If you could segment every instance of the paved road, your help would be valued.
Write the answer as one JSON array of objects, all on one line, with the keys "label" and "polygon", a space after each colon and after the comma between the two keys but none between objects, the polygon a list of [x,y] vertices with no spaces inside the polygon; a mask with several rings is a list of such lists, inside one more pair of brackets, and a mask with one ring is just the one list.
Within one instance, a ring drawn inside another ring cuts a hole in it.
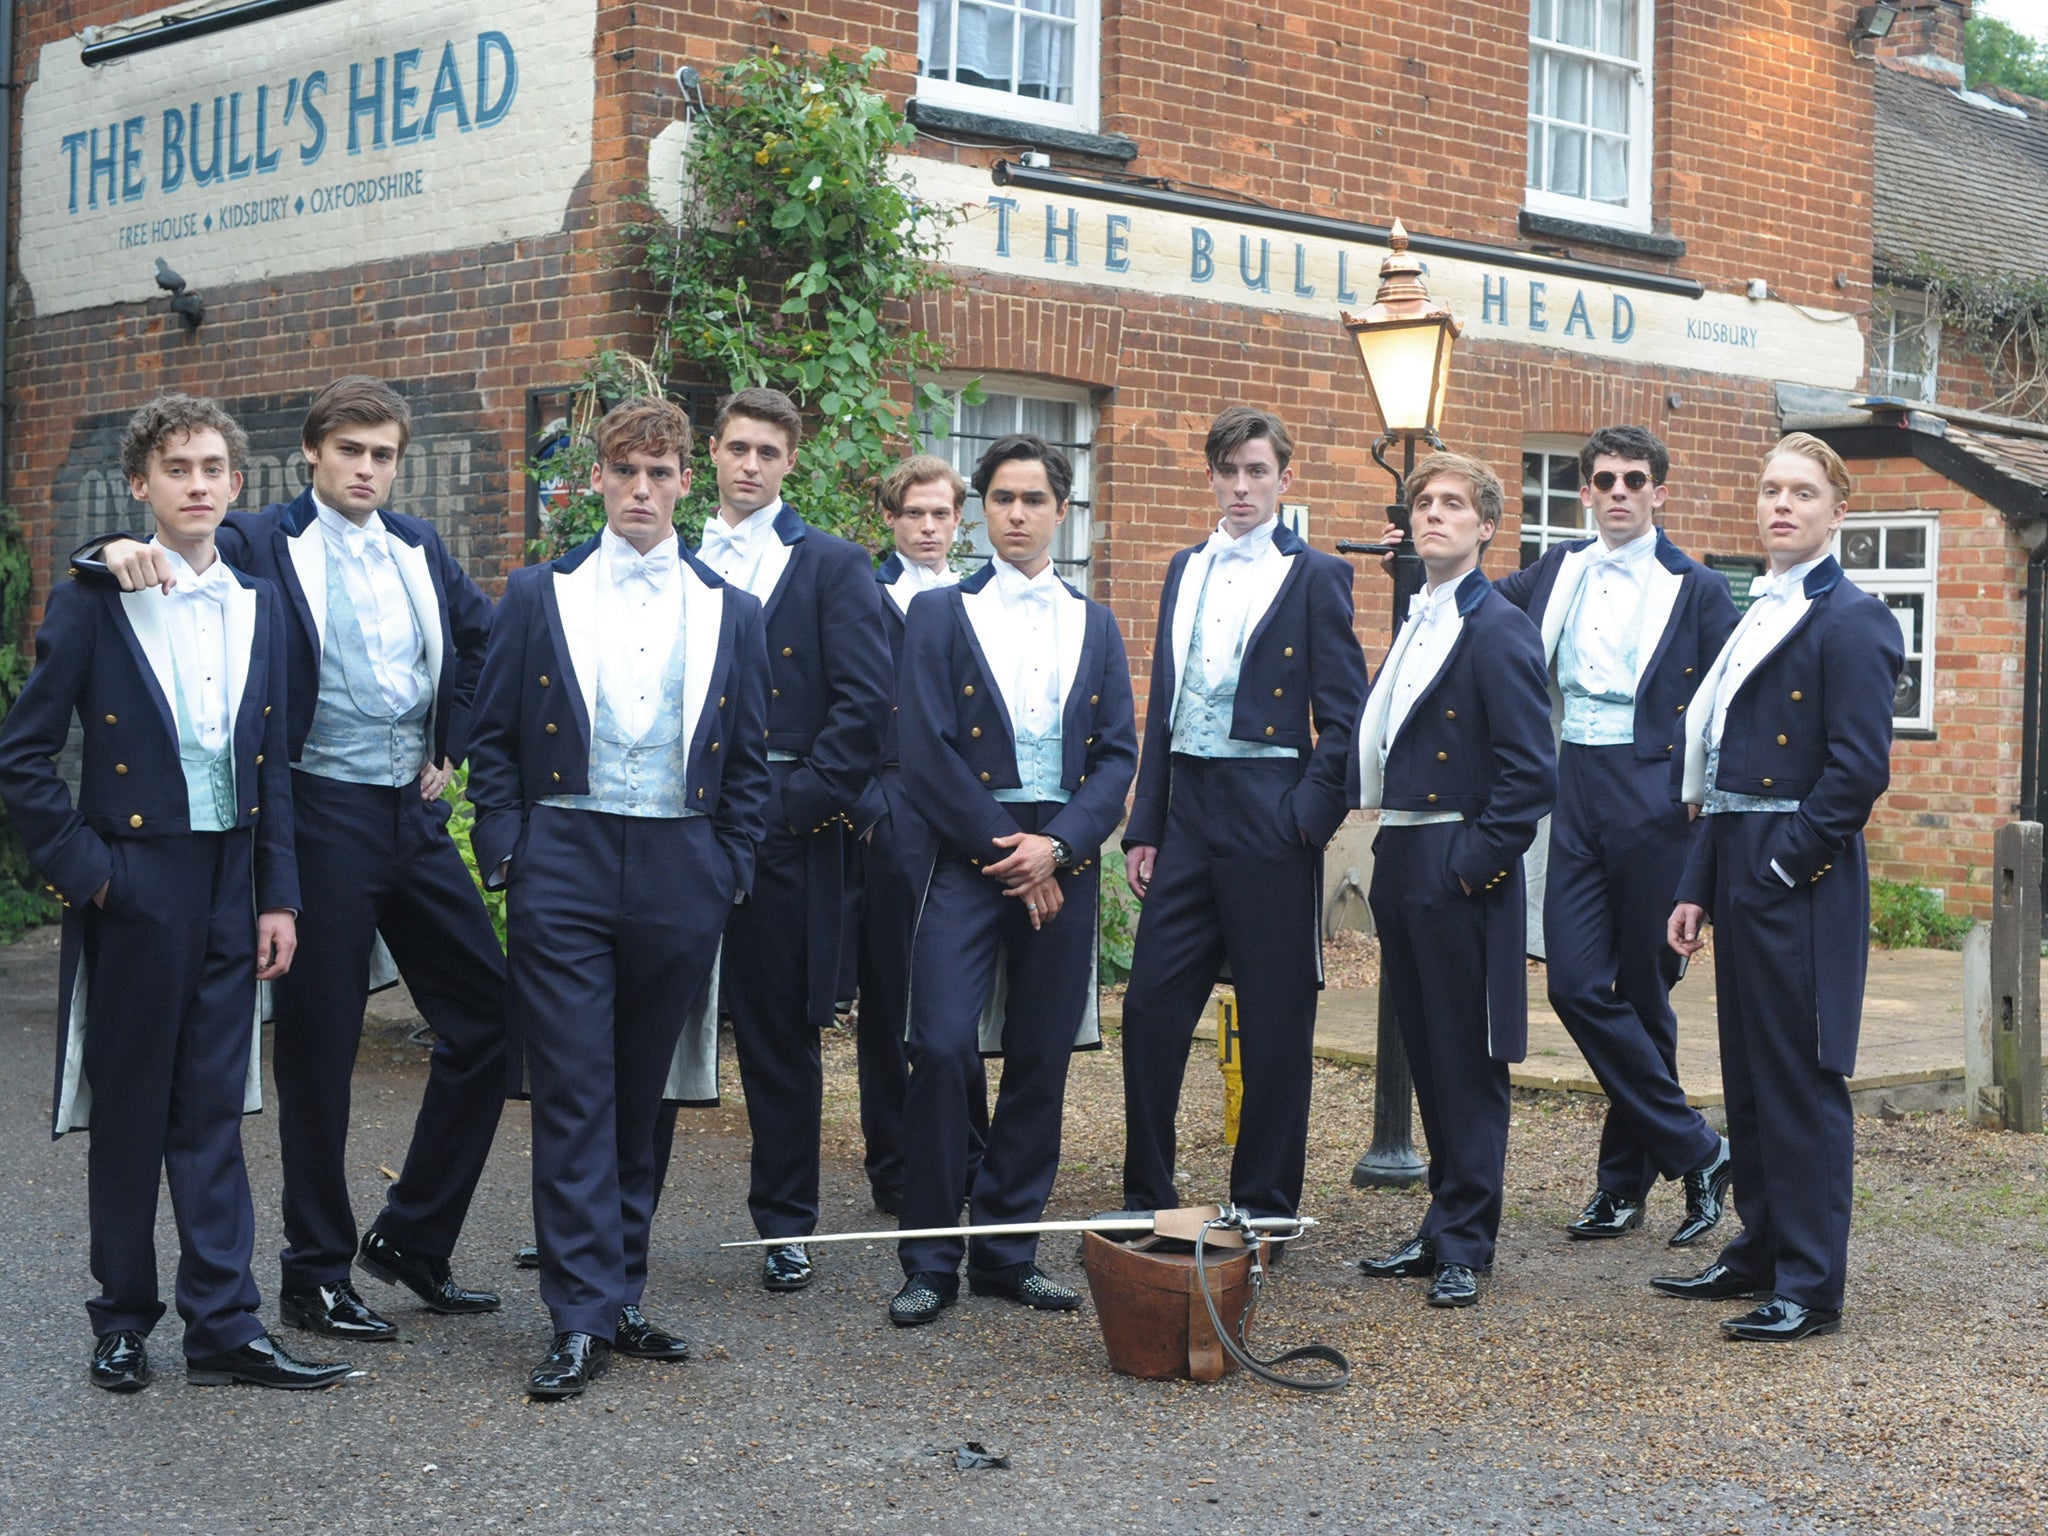
[{"label": "paved road", "polygon": [[[1459,1318],[1424,1313],[1411,1298],[1368,1298],[1338,1251],[1298,1253],[1274,1285],[1268,1339],[1337,1336],[1359,1354],[1360,1384],[1334,1400],[1286,1395],[1239,1380],[1213,1388],[1125,1381],[1106,1370],[1091,1313],[1041,1319],[997,1301],[967,1301],[937,1327],[899,1335],[881,1312],[897,1273],[882,1245],[832,1253],[813,1292],[776,1299],[755,1288],[752,1267],[712,1246],[741,1226],[746,1145],[737,1109],[686,1118],[659,1224],[648,1310],[696,1340],[699,1358],[678,1367],[625,1362],[582,1401],[544,1407],[525,1400],[522,1379],[549,1332],[530,1276],[511,1269],[509,1251],[528,1232],[525,1114],[509,1112],[459,1256],[459,1277],[505,1291],[505,1310],[486,1319],[435,1319],[366,1281],[367,1294],[404,1321],[403,1342],[359,1349],[368,1376],[326,1393],[290,1394],[183,1384],[174,1316],[155,1335],[159,1382],[129,1399],[89,1390],[83,1136],[46,1140],[53,931],[0,954],[0,1231],[0,1334],[9,1344],[0,1433],[7,1474],[0,1532],[480,1531],[953,1532],[1807,1531],[1810,1506],[1775,1504],[1707,1459],[1663,1467],[1654,1481],[1606,1474],[1607,1445],[1641,1414],[1682,1430],[1656,1392],[1591,1397],[1584,1432],[1523,1431],[1531,1398],[1600,1384],[1535,1368],[1547,1310],[1511,1302]],[[421,1053],[386,1027],[368,1041],[358,1075],[353,1149],[359,1213],[373,1210],[384,1167],[400,1159],[421,1080]],[[246,1121],[262,1256],[276,1244],[275,1121]],[[1392,1383],[1376,1338],[1411,1370],[1420,1330],[1443,1342],[1442,1415],[1411,1382]],[[870,1223],[858,1164],[842,1158],[826,1171],[832,1218]],[[969,1439],[1010,1455],[1010,1470],[959,1473],[950,1453]],[[259,1256],[258,1277],[274,1317],[274,1265]],[[1601,1304],[1559,1326],[1602,1329]],[[1810,1479],[1815,1463],[1795,1438],[1787,1450]],[[850,1073],[850,1052],[834,1045],[834,1073]],[[165,1209],[159,1252],[176,1252]]]}]

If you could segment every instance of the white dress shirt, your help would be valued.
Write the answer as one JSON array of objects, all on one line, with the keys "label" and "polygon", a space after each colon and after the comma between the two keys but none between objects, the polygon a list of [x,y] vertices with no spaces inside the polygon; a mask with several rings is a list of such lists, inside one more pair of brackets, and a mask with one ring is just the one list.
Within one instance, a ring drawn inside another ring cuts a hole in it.
[{"label": "white dress shirt", "polygon": [[680,540],[672,533],[644,556],[608,528],[602,533],[600,557],[604,561],[600,618],[599,686],[628,740],[637,742],[652,726],[663,695],[663,682],[682,624],[683,596],[679,572]]},{"label": "white dress shirt", "polygon": [[394,715],[404,714],[418,702],[420,690],[416,670],[425,646],[406,586],[392,554],[381,518],[374,513],[360,526],[314,496],[313,500],[329,560],[337,562],[362,632],[368,656],[382,696]]},{"label": "white dress shirt", "polygon": [[1571,636],[1577,685],[1590,695],[1631,698],[1635,691],[1639,650],[1646,640],[1654,647],[1656,637],[1643,637],[1640,632],[1658,534],[1654,528],[1618,548],[1590,550],[1576,606]]},{"label": "white dress shirt", "polygon": [[960,578],[949,566],[943,564],[936,569],[905,559],[902,563],[902,573],[885,589],[901,611],[906,615],[911,602],[919,593],[956,584]]},{"label": "white dress shirt", "polygon": [[964,600],[968,616],[1011,718],[1013,733],[1045,736],[1061,727],[1064,679],[1074,674],[1085,635],[1086,605],[1065,587],[1050,560],[1036,577],[1027,577],[1016,567],[994,556],[995,577]]},{"label": "white dress shirt", "polygon": [[1777,573],[1756,577],[1750,588],[1750,603],[1740,623],[1725,644],[1717,666],[1720,677],[1711,718],[1701,726],[1709,750],[1720,746],[1730,702],[1756,666],[1780,645],[1804,616],[1809,604],[1803,585],[1806,576],[1824,559],[1824,555]]},{"label": "white dress shirt", "polygon": [[1273,568],[1283,565],[1286,557],[1275,548],[1272,538],[1279,519],[1271,518],[1238,537],[1230,536],[1221,520],[1206,545],[1210,561],[1202,594],[1202,653],[1204,680],[1209,689],[1220,687],[1229,677],[1251,620],[1253,599],[1275,585]]},{"label": "white dress shirt", "polygon": [[765,605],[787,563],[785,547],[773,526],[784,505],[779,499],[749,515],[737,525],[728,525],[717,511],[706,522],[699,552],[699,558],[723,579],[750,593]]},{"label": "white dress shirt", "polygon": [[1398,652],[1391,664],[1394,675],[1390,681],[1383,676],[1379,686],[1392,688],[1384,733],[1379,744],[1381,765],[1419,697],[1435,680],[1463,628],[1457,613],[1456,595],[1465,573],[1411,597],[1407,621],[1397,642]]},{"label": "white dress shirt", "polygon": [[216,753],[228,744],[232,723],[229,718],[228,667],[224,605],[234,579],[218,556],[203,573],[196,572],[178,551],[162,545],[177,583],[165,599],[164,612],[182,710],[194,727],[203,748]]}]

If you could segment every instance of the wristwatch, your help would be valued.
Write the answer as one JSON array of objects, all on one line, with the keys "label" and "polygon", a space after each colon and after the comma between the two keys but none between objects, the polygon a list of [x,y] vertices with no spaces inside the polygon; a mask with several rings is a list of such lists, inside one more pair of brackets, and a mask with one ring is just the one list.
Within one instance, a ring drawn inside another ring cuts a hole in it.
[{"label": "wristwatch", "polygon": [[1059,837],[1049,837],[1056,870],[1066,868],[1073,863],[1073,853]]}]

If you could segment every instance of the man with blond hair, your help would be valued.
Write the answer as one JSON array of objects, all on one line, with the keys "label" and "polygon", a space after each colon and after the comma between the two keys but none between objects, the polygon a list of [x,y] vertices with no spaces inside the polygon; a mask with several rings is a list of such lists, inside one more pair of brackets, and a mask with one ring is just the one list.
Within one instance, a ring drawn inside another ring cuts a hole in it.
[{"label": "man with blond hair", "polygon": [[1691,1299],[1767,1298],[1752,1311],[1721,1323],[1727,1336],[1750,1341],[1790,1342],[1840,1329],[1853,1198],[1853,1114],[1845,1079],[1854,1071],[1869,942],[1869,890],[1862,829],[1888,783],[1894,696],[1904,657],[1900,627],[1885,603],[1849,582],[1829,549],[1846,515],[1852,483],[1839,454],[1817,437],[1797,432],[1781,439],[1763,462],[1756,499],[1757,530],[1771,570],[1752,584],[1750,605],[1688,706],[1683,795],[1702,812],[1668,925],[1669,943],[1683,956],[1699,951],[1706,922],[1716,924],[1717,1006],[1736,1202],[1744,1228],[1700,1274],[1654,1278],[1658,1290]]},{"label": "man with blond hair", "polygon": [[1510,1099],[1508,1066],[1526,1053],[1525,903],[1520,860],[1555,795],[1555,762],[1540,634],[1526,616],[1491,587],[1479,564],[1503,514],[1501,482],[1484,464],[1440,451],[1427,456],[1406,480],[1412,534],[1426,577],[1367,700],[1357,735],[1357,804],[1381,813],[1369,899],[1382,946],[1382,976],[1401,1026],[1430,1154],[1428,1210],[1416,1237],[1393,1255],[1360,1263],[1371,1278],[1430,1277],[1430,1306],[1465,1308],[1478,1300],[1477,1277],[1491,1268],[1501,1214]]}]

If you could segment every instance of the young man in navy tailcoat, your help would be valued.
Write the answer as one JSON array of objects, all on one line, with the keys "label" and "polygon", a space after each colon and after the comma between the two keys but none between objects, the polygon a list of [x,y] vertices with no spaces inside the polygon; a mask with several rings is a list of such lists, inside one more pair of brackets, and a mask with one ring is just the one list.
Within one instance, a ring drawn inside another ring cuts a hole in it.
[{"label": "young man in navy tailcoat", "polygon": [[[904,782],[934,837],[913,944],[902,1224],[909,1229],[955,1225],[970,1158],[969,1090],[985,1046],[1003,1055],[1002,1081],[967,1204],[972,1225],[1034,1222],[1041,1216],[1058,1168],[1066,1069],[1092,1015],[1097,938],[1098,850],[1118,822],[1137,762],[1133,707],[1124,643],[1111,612],[1063,583],[1049,558],[1052,536],[1066,514],[1073,471],[1063,455],[1035,434],[1014,434],[993,442],[974,471],[995,556],[966,581],[920,594],[909,606],[900,689],[900,735]],[[974,1240],[923,1237],[898,1244],[905,1282],[888,1309],[898,1327],[928,1323],[956,1299],[964,1251],[972,1290],[1044,1310],[1072,1310],[1080,1295],[1039,1271],[1033,1234]],[[1000,994],[999,1039],[983,1039]]]},{"label": "young man in navy tailcoat", "polygon": [[1510,1100],[1508,1067],[1526,1052],[1525,902],[1520,861],[1555,796],[1555,762],[1540,636],[1525,614],[1498,594],[1478,567],[1503,513],[1501,483],[1484,465],[1439,451],[1418,464],[1405,485],[1414,540],[1427,575],[1366,702],[1356,740],[1360,805],[1381,811],[1369,900],[1381,940],[1382,984],[1390,990],[1411,1066],[1429,1152],[1430,1206],[1416,1238],[1395,1253],[1359,1266],[1371,1277],[1430,1276],[1429,1305],[1462,1308],[1478,1300],[1477,1276],[1491,1267],[1500,1219]]},{"label": "young man in navy tailcoat", "polygon": [[[528,1391],[543,1400],[576,1396],[606,1370],[612,1350],[643,1358],[683,1359],[687,1343],[640,1312],[659,1177],[654,1128],[692,1008],[706,992],[728,914],[750,891],[769,793],[766,745],[768,675],[759,605],[680,549],[673,513],[689,482],[690,425],[673,402],[640,396],[616,405],[598,425],[591,487],[605,499],[606,530],[568,554],[510,577],[479,687],[471,743],[474,849],[488,884],[507,889],[508,962],[515,1030],[532,1101],[534,1206],[542,1292],[555,1334],[531,1376]],[[709,1068],[703,1089],[667,1089],[670,1098],[715,1098],[716,1013],[696,1008],[686,1057]]]},{"label": "young man in navy tailcoat", "polygon": [[[873,565],[865,549],[812,527],[780,495],[801,441],[802,419],[790,398],[773,389],[745,389],[723,401],[711,433],[710,454],[719,487],[719,511],[706,522],[698,558],[762,604],[769,665],[767,749],[773,785],[751,899],[731,914],[720,971],[724,1003],[731,1014],[752,1139],[749,1208],[758,1235],[790,1240],[767,1249],[760,1272],[765,1289],[790,1292],[810,1285],[813,1271],[802,1241],[817,1224],[823,1082],[820,1030],[832,1026],[846,929],[846,839],[865,834],[881,811],[871,793],[894,687]],[[663,1160],[672,1120],[663,1119]]]},{"label": "young man in navy tailcoat", "polygon": [[[351,1260],[387,1284],[403,1284],[436,1313],[495,1311],[499,1296],[455,1283],[449,1263],[495,1134],[506,1092],[504,957],[464,860],[445,830],[450,809],[441,794],[466,750],[469,709],[491,626],[491,606],[428,523],[386,507],[412,425],[407,402],[382,381],[354,374],[333,381],[312,400],[301,434],[310,483],[293,501],[227,517],[219,542],[228,563],[270,581],[287,601],[288,747],[296,809],[296,850],[304,897],[298,959],[276,989],[275,1069],[284,1189],[280,1316],[294,1328],[363,1341],[395,1340],[398,1329],[364,1302],[350,1282]],[[359,1239],[347,1181],[351,1082],[379,934],[436,1040],[409,1147],[381,1213]],[[105,568],[129,592],[174,580],[154,548],[116,540],[103,549]],[[101,568],[82,551],[73,562],[87,578]]]},{"label": "young man in navy tailcoat", "polygon": [[1171,560],[1161,601],[1141,772],[1123,840],[1128,884],[1143,903],[1123,1017],[1126,1148],[1123,1198],[1130,1209],[1168,1209],[1182,1203],[1174,1183],[1176,1115],[1194,1027],[1226,963],[1239,1004],[1244,1110],[1231,1170],[1230,1200],[1258,1215],[1294,1215],[1302,1188],[1309,1116],[1313,1035],[1321,967],[1321,853],[1347,812],[1346,776],[1367,677],[1354,627],[1350,562],[1313,550],[1278,518],[1278,502],[1292,481],[1292,440],[1277,416],[1239,405],[1217,417],[1205,441],[1208,483],[1222,517],[1211,536]]},{"label": "young man in navy tailcoat", "polygon": [[1687,711],[1684,799],[1702,811],[1668,924],[1669,943],[1681,955],[1698,951],[1706,922],[1715,923],[1719,1034],[1738,1211],[1745,1227],[1699,1275],[1655,1278],[1659,1290],[1698,1300],[1762,1295],[1762,1305],[1721,1325],[1729,1337],[1787,1342],[1840,1329],[1853,1195],[1854,1120],[1845,1079],[1854,1071],[1869,943],[1869,891],[1862,828],[1888,783],[1894,695],[1904,658],[1899,623],[1883,602],[1849,582],[1829,550],[1847,512],[1851,481],[1839,454],[1815,437],[1797,432],[1780,440],[1763,464],[1757,499],[1758,532],[1772,569],[1752,585],[1750,607],[1709,668]]},{"label": "young man in navy tailcoat", "polygon": [[[109,1392],[136,1392],[152,1379],[144,1341],[162,1315],[154,1239],[159,1179],[168,1182],[180,1243],[176,1288],[189,1381],[310,1389],[342,1379],[349,1366],[297,1361],[266,1335],[251,1267],[255,1225],[239,1127],[245,1108],[261,1107],[257,983],[282,977],[293,964],[299,896],[286,743],[286,622],[275,588],[227,566],[214,535],[241,485],[246,437],[215,402],[171,393],[132,417],[122,452],[132,495],[151,510],[169,591],[66,583],[53,590],[36,641],[37,664],[0,729],[0,794],[30,857],[64,907],[54,1134],[91,1126],[87,1170],[91,1265],[101,1293],[87,1305],[97,1340],[88,1380]],[[74,713],[83,727],[82,783],[76,806],[52,759],[65,746]]]},{"label": "young man in navy tailcoat", "polygon": [[[858,851],[862,869],[859,935],[858,1084],[866,1169],[876,1207],[892,1216],[900,1211],[903,1179],[903,1114],[909,1072],[904,1040],[908,1016],[911,949],[921,880],[931,864],[930,836],[901,773],[897,708],[893,704],[883,738],[880,768],[861,819],[873,822]],[[948,560],[962,521],[967,485],[946,460],[922,453],[906,459],[886,476],[876,496],[895,548],[875,571],[894,666],[900,671],[907,610],[918,593],[958,583]],[[987,1127],[985,1078],[972,1072],[966,1089],[975,1160]]]},{"label": "young man in navy tailcoat", "polygon": [[1691,560],[1654,522],[1667,500],[1668,451],[1642,427],[1609,427],[1596,432],[1580,451],[1580,499],[1596,520],[1597,538],[1554,545],[1538,562],[1495,583],[1496,592],[1528,613],[1542,633],[1558,746],[1558,797],[1546,840],[1540,837],[1529,858],[1531,952],[1546,958],[1549,999],[1607,1095],[1595,1195],[1566,1231],[1574,1239],[1614,1238],[1641,1225],[1647,1194],[1660,1176],[1683,1182],[1687,1215],[1668,1241],[1680,1248],[1698,1240],[1721,1221],[1732,1164],[1727,1143],[1688,1102],[1677,1077],[1677,1029],[1668,994],[1680,975],[1680,960],[1665,941],[1664,924],[1690,842],[1688,816],[1678,799],[1686,705],[1737,619],[1726,577]]}]

